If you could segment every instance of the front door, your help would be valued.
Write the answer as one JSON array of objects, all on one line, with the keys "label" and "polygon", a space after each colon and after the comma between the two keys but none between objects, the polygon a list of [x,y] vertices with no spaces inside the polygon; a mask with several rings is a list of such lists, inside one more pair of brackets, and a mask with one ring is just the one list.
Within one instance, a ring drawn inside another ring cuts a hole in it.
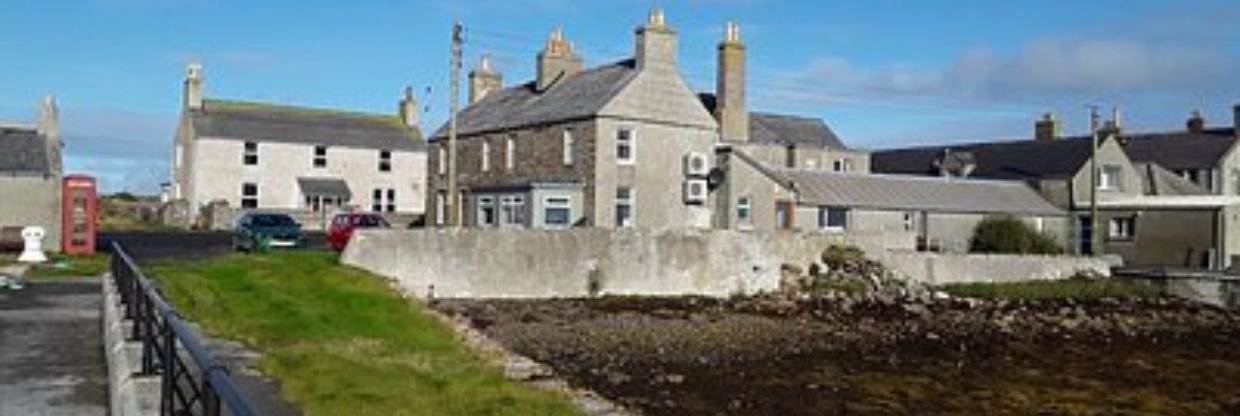
[{"label": "front door", "polygon": [[1078,252],[1082,255],[1093,255],[1093,222],[1091,216],[1078,216],[1079,244]]}]

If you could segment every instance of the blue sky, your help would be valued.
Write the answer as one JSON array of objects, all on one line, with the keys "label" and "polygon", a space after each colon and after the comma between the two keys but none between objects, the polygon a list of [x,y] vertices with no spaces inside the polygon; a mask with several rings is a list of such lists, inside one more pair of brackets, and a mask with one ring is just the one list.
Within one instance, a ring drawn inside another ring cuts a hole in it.
[{"label": "blue sky", "polygon": [[714,50],[725,20],[738,20],[749,52],[750,109],[793,113],[824,118],[850,146],[869,148],[1030,136],[1034,119],[1047,110],[1057,112],[1069,133],[1087,129],[1085,104],[1120,105],[1129,130],[1179,129],[1190,111],[1201,108],[1211,124],[1231,123],[1231,107],[1240,97],[1240,2],[1219,0],[1151,1],[1147,0],[865,1],[692,0],[655,2],[643,0],[300,1],[193,0],[6,0],[0,11],[0,48],[6,56],[0,68],[0,121],[33,122],[35,102],[53,92],[61,104],[68,169],[98,175],[106,191],[153,192],[166,179],[185,63],[195,59],[205,66],[207,97],[255,100],[392,113],[404,85],[413,85],[427,109],[423,128],[430,131],[446,118],[448,98],[448,30],[455,17],[467,27],[466,63],[489,52],[509,84],[529,79],[535,54],[552,26],[561,26],[590,66],[630,55],[633,29],[655,5],[665,8],[669,24],[679,31],[682,72],[694,89],[713,90]]}]

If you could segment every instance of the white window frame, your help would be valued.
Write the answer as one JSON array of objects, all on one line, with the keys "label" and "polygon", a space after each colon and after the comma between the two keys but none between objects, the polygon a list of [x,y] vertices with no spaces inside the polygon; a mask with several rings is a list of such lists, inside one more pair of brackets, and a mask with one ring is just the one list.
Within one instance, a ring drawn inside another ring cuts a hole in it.
[{"label": "white window frame", "polygon": [[498,224],[502,227],[519,227],[525,225],[526,209],[526,203],[524,195],[504,195],[499,197],[499,211]]},{"label": "white window frame", "polygon": [[[259,142],[247,141],[243,143],[243,164],[247,166],[257,166],[259,163]],[[253,162],[251,162],[251,158],[253,158]]]},{"label": "white window frame", "polygon": [[[546,196],[543,201],[543,227],[550,229],[565,229],[571,227],[573,219],[572,200],[571,196]],[[548,212],[553,209],[564,209],[567,213],[566,217],[566,222],[562,224],[553,224],[547,221],[550,216]]]},{"label": "white window frame", "polygon": [[386,198],[386,212],[392,213],[396,212],[398,207],[396,201],[396,189],[392,188],[388,188],[386,191],[387,200]]},{"label": "white window frame", "polygon": [[[475,215],[475,224],[480,227],[494,227],[498,224],[499,210],[494,197],[492,196],[479,196],[477,199],[477,205]],[[491,215],[489,220],[483,221],[488,217],[483,213],[489,210]]]},{"label": "white window frame", "polygon": [[1104,165],[1099,168],[1098,181],[1098,190],[1105,191],[1119,190],[1121,187],[1122,168],[1117,165]]},{"label": "white window frame", "polygon": [[[839,207],[833,207],[825,206],[818,209],[818,224],[820,229],[829,232],[843,232],[847,230],[848,226],[848,217],[849,211],[847,208]],[[831,224],[831,212],[841,212],[842,214],[843,224]]]},{"label": "white window frame", "polygon": [[442,143],[438,147],[438,159],[437,168],[439,176],[446,175],[447,171],[447,152],[446,145]]},{"label": "white window frame", "polygon": [[562,161],[565,166],[572,166],[574,163],[574,145],[575,141],[574,132],[572,129],[564,129],[562,133]]},{"label": "white window frame", "polygon": [[[615,217],[614,225],[618,228],[634,228],[636,224],[635,218],[636,216],[635,189],[631,187],[617,187],[614,203]],[[621,219],[620,208],[622,206],[627,207],[627,216]],[[621,197],[622,190],[627,193],[627,197]]]},{"label": "white window frame", "polygon": [[[637,134],[635,129],[628,127],[623,127],[616,130],[615,141],[616,162],[620,165],[635,165],[637,157]],[[621,157],[621,147],[627,147],[628,151],[628,157]],[[622,139],[626,132],[628,137]]]},{"label": "white window frame", "polygon": [[489,138],[483,138],[481,144],[481,155],[480,168],[482,172],[486,172],[490,171],[490,142]]},{"label": "white window frame", "polygon": [[1135,236],[1136,220],[1136,216],[1125,216],[1121,217],[1113,217],[1108,220],[1108,240],[1112,240],[1125,241],[1132,240]]},{"label": "white window frame", "polygon": [[446,223],[446,208],[447,210],[446,192],[442,191],[438,191],[436,194],[436,207],[435,214],[436,212],[435,224],[441,226]]},{"label": "white window frame", "polygon": [[736,209],[736,222],[738,227],[744,229],[749,229],[753,227],[752,204],[752,199],[748,196],[742,196],[737,198]]},{"label": "white window frame", "polygon": [[516,142],[515,137],[511,136],[505,138],[505,170],[514,170],[516,166]]},{"label": "white window frame", "polygon": [[916,212],[912,211],[905,211],[903,214],[903,230],[907,232],[915,231],[916,227],[916,220],[917,216]]},{"label": "white window frame", "polygon": [[[242,185],[240,203],[240,207],[244,209],[255,209],[259,207],[259,197],[260,193],[259,184],[256,182],[244,182]],[[253,189],[253,193],[246,192],[251,186]],[[247,201],[252,201],[252,206],[247,207]]]},{"label": "white window frame", "polygon": [[380,188],[375,188],[372,192],[372,197],[371,212],[381,212],[383,207],[383,190]]},{"label": "white window frame", "polygon": [[[328,146],[322,145],[315,145],[313,148],[314,155],[312,161],[312,167],[319,169],[323,169],[328,167],[328,160],[327,156],[328,152]],[[320,156],[320,149],[322,153]]]},{"label": "white window frame", "polygon": [[378,171],[384,173],[388,173],[393,171],[393,153],[391,150],[383,149],[379,150],[378,157]]}]

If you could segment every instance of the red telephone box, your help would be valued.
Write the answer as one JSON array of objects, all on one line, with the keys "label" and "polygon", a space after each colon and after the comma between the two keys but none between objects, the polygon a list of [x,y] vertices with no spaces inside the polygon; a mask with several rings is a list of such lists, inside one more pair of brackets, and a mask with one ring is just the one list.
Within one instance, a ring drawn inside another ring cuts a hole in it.
[{"label": "red telephone box", "polygon": [[98,202],[96,180],[92,177],[81,175],[68,175],[63,179],[62,190],[62,251],[67,254],[94,254],[96,247],[96,234],[98,210]]}]

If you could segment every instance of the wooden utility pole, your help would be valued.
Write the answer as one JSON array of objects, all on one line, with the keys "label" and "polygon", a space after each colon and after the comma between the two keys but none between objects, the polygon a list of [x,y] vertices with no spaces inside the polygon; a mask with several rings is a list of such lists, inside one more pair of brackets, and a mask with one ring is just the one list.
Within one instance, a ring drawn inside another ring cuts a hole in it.
[{"label": "wooden utility pole", "polygon": [[459,107],[459,82],[462,58],[463,29],[459,21],[455,21],[452,27],[450,109],[450,116],[448,138],[447,165],[447,188],[445,199],[446,218],[450,227],[459,227],[461,223],[459,194],[457,180],[457,115]]},{"label": "wooden utility pole", "polygon": [[1099,172],[1097,166],[1097,151],[1099,144],[1099,117],[1097,105],[1090,105],[1091,141],[1090,164],[1090,185],[1091,189],[1090,196],[1090,236],[1089,245],[1090,255],[1099,255],[1099,233],[1098,200],[1097,195],[1099,184]]}]

